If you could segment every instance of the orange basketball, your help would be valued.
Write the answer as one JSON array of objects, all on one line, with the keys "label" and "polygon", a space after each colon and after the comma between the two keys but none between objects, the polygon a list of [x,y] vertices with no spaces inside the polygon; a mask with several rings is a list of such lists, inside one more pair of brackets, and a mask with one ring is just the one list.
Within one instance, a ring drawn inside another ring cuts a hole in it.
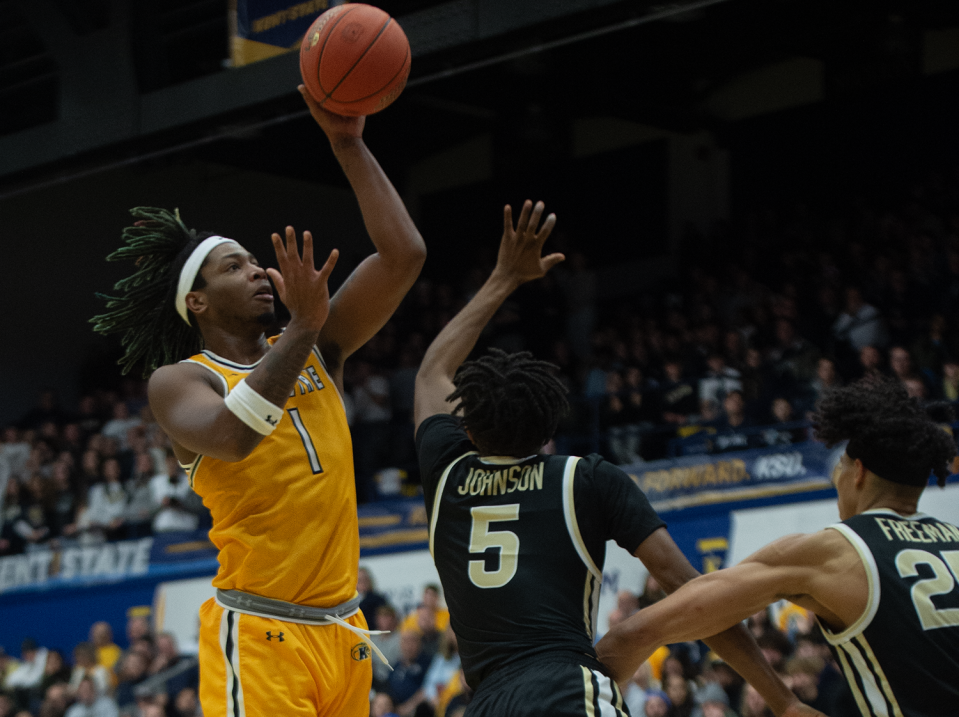
[{"label": "orange basketball", "polygon": [[408,40],[400,25],[384,11],[366,4],[352,3],[328,9],[315,20],[302,41],[300,52],[300,70],[307,91],[324,108],[338,115],[361,116],[379,112],[393,102],[404,89],[410,71],[411,55]]}]

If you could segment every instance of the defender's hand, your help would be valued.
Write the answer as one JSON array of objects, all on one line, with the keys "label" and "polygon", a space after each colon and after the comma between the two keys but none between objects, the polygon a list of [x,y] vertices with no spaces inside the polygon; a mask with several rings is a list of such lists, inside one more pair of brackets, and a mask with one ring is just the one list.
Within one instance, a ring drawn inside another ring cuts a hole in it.
[{"label": "defender's hand", "polygon": [[347,139],[361,138],[365,123],[365,117],[348,117],[335,114],[323,108],[314,100],[302,83],[297,88],[309,108],[312,116],[323,130],[331,143],[336,148],[338,142]]},{"label": "defender's hand", "polygon": [[494,274],[499,274],[513,281],[518,285],[542,277],[553,267],[565,259],[562,253],[554,253],[544,257],[541,254],[543,245],[550,234],[556,222],[555,214],[548,215],[541,228],[537,231],[545,206],[542,202],[537,202],[535,208],[530,200],[525,200],[516,228],[513,225],[511,205],[506,205],[504,209],[504,229]]},{"label": "defender's hand", "polygon": [[272,239],[280,270],[270,268],[266,270],[276,287],[279,297],[291,312],[291,319],[302,323],[304,327],[317,332],[322,328],[328,316],[330,299],[328,280],[338,258],[338,249],[333,249],[323,267],[317,272],[314,265],[312,234],[308,231],[303,232],[303,252],[301,257],[297,247],[295,230],[290,225],[285,229],[286,239],[285,246],[279,234],[273,233]]}]

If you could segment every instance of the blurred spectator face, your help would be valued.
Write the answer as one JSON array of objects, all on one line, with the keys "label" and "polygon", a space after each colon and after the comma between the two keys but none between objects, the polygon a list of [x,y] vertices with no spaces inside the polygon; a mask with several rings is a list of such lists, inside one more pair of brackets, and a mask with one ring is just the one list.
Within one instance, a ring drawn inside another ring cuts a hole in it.
[{"label": "blurred spectator face", "polygon": [[860,291],[856,288],[851,287],[846,290],[846,302],[845,309],[848,314],[853,315],[857,314],[862,308],[865,305]]},{"label": "blurred spectator face", "polygon": [[924,383],[920,379],[914,378],[906,378],[903,383],[907,393],[910,397],[922,400],[926,400],[926,388]]},{"label": "blurred spectator face", "polygon": [[860,362],[863,368],[868,371],[878,369],[881,362],[881,356],[877,348],[873,346],[864,346],[860,353]]},{"label": "blurred spectator face", "polygon": [[119,461],[113,458],[106,460],[103,464],[102,471],[103,477],[107,483],[116,483],[120,481],[121,470]]},{"label": "blurred spectator face", "polygon": [[140,638],[133,642],[130,647],[130,652],[141,655],[148,663],[155,657],[155,648],[149,639],[145,638]]},{"label": "blurred spectator face", "polygon": [[42,424],[39,433],[41,437],[48,439],[57,440],[59,433],[56,423],[52,421],[49,421]]},{"label": "blurred spectator face", "polygon": [[669,381],[674,382],[679,382],[682,378],[682,370],[681,363],[670,361],[665,363],[664,368],[665,373]]},{"label": "blurred spectator face", "polygon": [[94,668],[97,665],[96,652],[92,644],[88,643],[81,643],[75,647],[73,654],[75,665],[86,669]]},{"label": "blurred spectator face", "polygon": [[103,621],[92,624],[89,636],[90,642],[99,647],[112,644],[113,638],[112,629],[109,623]]},{"label": "blurred spectator face", "polygon": [[895,374],[901,379],[904,379],[912,373],[911,360],[908,351],[902,347],[896,346],[891,349],[889,354],[890,366]]},{"label": "blurred spectator face", "polygon": [[834,362],[826,357],[818,361],[817,366],[817,378],[826,386],[832,385],[836,380],[836,371]]},{"label": "blurred spectator face", "polygon": [[743,415],[745,404],[742,394],[737,391],[733,391],[726,396],[723,403],[727,415],[738,417]]},{"label": "blurred spectator face", "polygon": [[944,377],[951,382],[956,382],[959,378],[959,363],[951,361],[947,361],[943,366]]},{"label": "blurred spectator face", "polygon": [[703,421],[716,421],[719,417],[719,412],[717,403],[710,399],[705,399],[701,401],[700,411],[701,417]]},{"label": "blurred spectator face", "polygon": [[404,662],[410,663],[414,662],[421,652],[422,642],[421,636],[415,630],[406,630],[401,634],[400,645],[400,649],[401,657]]},{"label": "blurred spectator face", "polygon": [[[674,705],[680,705],[685,703],[689,698],[689,686],[686,682],[686,678],[681,675],[671,674],[666,676],[666,681],[663,686],[667,689],[664,690]],[[682,671],[682,663],[678,668]]]},{"label": "blurred spectator face", "polygon": [[391,631],[395,630],[398,622],[395,610],[389,607],[385,606],[378,609],[375,616],[376,625],[378,630]]},{"label": "blurred spectator face", "polygon": [[757,349],[751,348],[746,351],[745,360],[746,364],[749,368],[758,369],[762,367],[763,361],[762,353]]},{"label": "blurred spectator face", "polygon": [[436,631],[435,616],[435,610],[430,608],[425,604],[420,604],[417,608],[417,618],[416,620],[418,628],[424,633],[432,633]]},{"label": "blurred spectator face", "polygon": [[725,362],[723,357],[718,354],[712,354],[707,359],[707,365],[710,372],[717,374],[721,373],[725,367]]},{"label": "blurred spectator face", "polygon": [[135,472],[140,475],[151,475],[153,472],[153,461],[152,456],[148,453],[137,453],[135,468]]},{"label": "blurred spectator face", "polygon": [[180,717],[194,717],[198,710],[199,705],[196,691],[191,688],[184,688],[177,694],[174,704],[176,711]]},{"label": "blurred spectator face", "polygon": [[99,456],[96,450],[87,450],[83,455],[81,459],[81,468],[84,473],[94,475],[99,472]]},{"label": "blurred spectator face", "polygon": [[622,389],[623,383],[622,378],[618,372],[611,371],[606,374],[606,392],[609,394],[618,394]]},{"label": "blurred spectator face", "polygon": [[368,571],[364,568],[359,568],[357,576],[357,592],[363,595],[372,591],[372,580]]},{"label": "blurred spectator face", "polygon": [[637,367],[630,367],[626,369],[624,379],[626,386],[633,388],[637,388],[641,385],[642,379],[642,371]]},{"label": "blurred spectator face", "polygon": [[790,346],[796,339],[795,329],[790,321],[784,320],[778,320],[776,323],[776,335],[778,343],[782,346]]},{"label": "blurred spectator face", "polygon": [[658,695],[652,695],[647,697],[644,707],[646,717],[666,717],[669,711],[669,709],[665,701]]},{"label": "blurred spectator face", "polygon": [[88,679],[83,679],[77,688],[76,696],[78,701],[90,707],[96,700],[96,691],[92,680]]},{"label": "blurred spectator face", "polygon": [[149,623],[146,617],[140,616],[133,616],[128,619],[126,631],[128,640],[131,643],[136,640],[147,635],[151,632]]},{"label": "blurred spectator face", "polygon": [[164,708],[156,704],[145,704],[140,709],[140,717],[165,717]]},{"label": "blurred spectator face", "polygon": [[171,634],[164,633],[157,636],[155,643],[157,654],[168,659],[172,659],[178,657],[178,647],[175,639]]},{"label": "blurred spectator face", "polygon": [[725,717],[725,706],[720,702],[713,702],[704,702],[701,706],[701,711],[702,717]]},{"label": "blurred spectator face", "polygon": [[119,676],[122,681],[135,681],[145,676],[148,664],[148,660],[143,654],[133,651],[131,647],[131,651],[124,658],[120,670]]},{"label": "blurred spectator face", "polygon": [[433,587],[428,586],[423,590],[422,603],[431,610],[435,610],[438,608],[439,600],[439,592]]},{"label": "blurred spectator face", "polygon": [[788,400],[781,398],[775,398],[772,404],[772,411],[773,415],[777,421],[783,423],[791,421],[793,418],[793,414],[792,407]]},{"label": "blurred spectator face", "polygon": [[45,675],[53,675],[63,669],[64,665],[64,661],[60,652],[56,650],[49,650],[44,670]]},{"label": "blurred spectator face", "polygon": [[371,708],[371,717],[384,717],[392,712],[394,708],[393,702],[389,695],[379,691],[374,697]]}]

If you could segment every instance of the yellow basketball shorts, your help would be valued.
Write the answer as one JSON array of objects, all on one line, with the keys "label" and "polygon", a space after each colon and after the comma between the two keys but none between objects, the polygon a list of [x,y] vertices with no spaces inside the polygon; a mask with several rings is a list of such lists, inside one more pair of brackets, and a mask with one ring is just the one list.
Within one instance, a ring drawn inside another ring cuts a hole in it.
[{"label": "yellow basketball shorts", "polygon": [[[199,650],[200,670],[200,699],[204,717],[368,717],[372,670],[370,647],[352,632],[339,625],[307,625],[245,614],[221,607],[211,598],[202,605],[200,612]],[[360,629],[368,629],[362,612],[345,620]]]}]

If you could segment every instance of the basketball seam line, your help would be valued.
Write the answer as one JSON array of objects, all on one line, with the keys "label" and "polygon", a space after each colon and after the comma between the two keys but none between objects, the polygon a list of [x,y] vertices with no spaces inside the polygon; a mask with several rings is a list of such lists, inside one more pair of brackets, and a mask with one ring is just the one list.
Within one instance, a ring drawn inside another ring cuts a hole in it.
[{"label": "basketball seam line", "polygon": [[[326,94],[326,98],[319,104],[323,105],[346,79],[366,55],[393,20],[390,16],[387,21],[364,51],[362,55],[358,58],[347,72],[343,76],[332,90]],[[320,62],[317,63],[318,71],[318,80],[319,78],[319,68]],[[325,50],[325,42],[324,47]]]},{"label": "basketball seam line", "polygon": [[344,101],[336,100],[340,104],[346,105],[364,101],[376,96],[377,94],[382,93],[383,89],[389,87],[403,71],[406,66],[407,59],[411,58],[410,57],[411,52],[409,48],[400,68],[387,82],[382,89],[364,97],[349,101]]},{"label": "basketball seam line", "polygon": [[316,69],[317,83],[319,88],[326,96],[324,100],[320,102],[321,105],[328,99],[331,93],[325,93],[320,74],[320,61],[326,46],[335,29],[342,20],[355,8],[350,7],[338,17],[330,28],[324,40],[321,49],[318,54]]}]

